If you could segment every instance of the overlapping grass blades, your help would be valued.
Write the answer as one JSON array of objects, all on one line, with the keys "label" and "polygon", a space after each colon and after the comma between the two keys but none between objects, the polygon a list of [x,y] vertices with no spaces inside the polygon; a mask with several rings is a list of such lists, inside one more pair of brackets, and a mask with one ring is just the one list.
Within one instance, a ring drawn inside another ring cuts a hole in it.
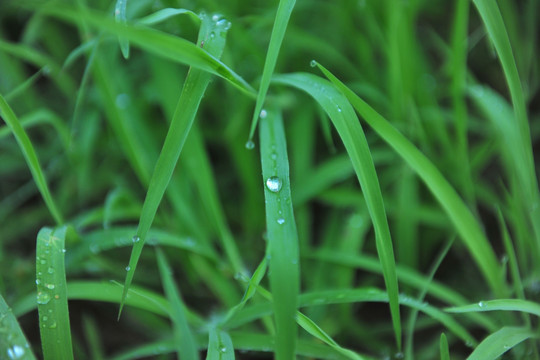
[{"label": "overlapping grass blades", "polygon": [[0,295],[0,327],[1,331],[0,342],[0,353],[3,357],[7,355],[7,358],[12,359],[31,360],[35,360],[36,358],[32,351],[26,338],[18,322],[11,309],[5,301],[2,295]]},{"label": "overlapping grass blades", "polygon": [[235,360],[235,354],[232,340],[228,333],[213,327],[210,331],[207,357],[206,360]]},{"label": "overlapping grass blades", "polygon": [[515,311],[532,314],[540,317],[540,304],[530,301],[518,299],[495,299],[497,300],[481,301],[479,303],[466,305],[457,307],[446,308],[445,311],[455,313],[477,312],[490,311]]},{"label": "overlapping grass blades", "polygon": [[280,50],[290,17],[296,2],[296,0],[280,0],[276,15],[268,49],[266,56],[264,67],[257,97],[250,130],[248,144],[253,138],[258,120],[264,105],[265,100]]},{"label": "overlapping grass blades", "polygon": [[300,287],[298,238],[292,205],[289,172],[289,165],[283,121],[280,113],[270,108],[261,119],[260,127],[261,159],[265,198],[268,251],[270,275],[270,284],[272,293],[276,327],[276,359],[294,359],[295,345],[297,337],[297,330],[294,318],[297,307],[297,298]]},{"label": "overlapping grass blades", "polygon": [[[137,264],[143,248],[146,237],[170,180],[183,147],[194,121],[200,103],[211,78],[211,73],[192,68],[187,77],[160,155],[151,178],[141,214],[138,228],[134,240],[134,244],[128,267],[119,315],[120,316],[126,295],[132,281]],[[204,47],[210,53],[219,58],[224,50],[226,33],[230,26],[229,22],[224,19],[215,19],[205,15],[201,15],[201,26],[197,43]]]},{"label": "overlapping grass blades", "polygon": [[22,152],[36,184],[49,210],[56,223],[59,225],[63,223],[62,216],[53,199],[49,190],[45,176],[41,167],[33,145],[24,129],[21,125],[17,117],[2,95],[0,95],[0,114],[13,133]]},{"label": "overlapping grass blades", "polygon": [[526,328],[514,327],[504,327],[490,335],[479,344],[467,359],[468,360],[492,360],[497,359],[505,353],[523,341],[530,338],[538,338],[538,335]]},{"label": "overlapping grass blades", "polygon": [[357,176],[373,223],[377,250],[381,264],[385,283],[390,298],[390,307],[397,346],[401,350],[401,326],[398,299],[398,286],[393,248],[383,200],[377,176],[367,141],[353,109],[345,97],[327,81],[311,74],[298,73],[274,76],[275,83],[285,84],[303,90],[314,98],[330,117],[342,140],[348,153]]},{"label": "overlapping grass blades", "polygon": [[483,274],[493,292],[498,296],[504,296],[506,292],[506,286],[502,278],[502,274],[494,253],[478,222],[453,188],[429,159],[384,118],[348,88],[322,65],[316,64],[321,70],[347,98],[361,116],[411,167],[425,183],[447,213]]},{"label": "overlapping grass blades", "polygon": [[37,237],[36,254],[36,267],[37,301],[43,356],[45,360],[64,359],[73,359],[73,352],[71,340],[71,329],[69,320],[68,301],[64,263],[65,243],[68,227],[64,226],[56,229],[42,228]]}]

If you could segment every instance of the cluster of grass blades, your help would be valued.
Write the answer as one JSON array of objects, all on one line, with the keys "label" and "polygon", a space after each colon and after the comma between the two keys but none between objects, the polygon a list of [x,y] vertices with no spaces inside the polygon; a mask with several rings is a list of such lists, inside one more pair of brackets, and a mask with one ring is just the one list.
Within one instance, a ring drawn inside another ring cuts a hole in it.
[{"label": "cluster of grass blades", "polygon": [[0,1],[0,350],[0,359],[212,359],[540,359],[540,197],[534,155],[540,136],[540,64],[534,61],[538,54],[538,1],[485,0],[441,2],[387,0],[335,2],[257,1],[119,0]]}]

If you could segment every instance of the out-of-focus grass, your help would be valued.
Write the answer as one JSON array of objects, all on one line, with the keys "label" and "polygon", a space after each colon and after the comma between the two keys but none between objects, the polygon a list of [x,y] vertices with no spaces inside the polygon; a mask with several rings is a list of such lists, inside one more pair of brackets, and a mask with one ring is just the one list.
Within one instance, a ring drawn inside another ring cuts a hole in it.
[{"label": "out-of-focus grass", "polygon": [[[189,1],[59,0],[0,3],[0,358],[76,358],[131,359],[141,357],[230,359],[237,358],[406,359],[495,358],[538,359],[538,303],[540,299],[540,228],[535,154],[540,134],[539,118],[538,1],[485,0],[446,2],[367,0],[342,2]],[[115,314],[123,304],[123,315],[118,323]],[[257,126],[261,141],[251,141]]]}]

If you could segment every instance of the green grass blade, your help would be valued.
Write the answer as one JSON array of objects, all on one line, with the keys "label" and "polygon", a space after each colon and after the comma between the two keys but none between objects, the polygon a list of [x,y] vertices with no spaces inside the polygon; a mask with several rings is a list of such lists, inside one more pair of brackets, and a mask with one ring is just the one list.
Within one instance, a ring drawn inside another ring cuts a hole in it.
[{"label": "green grass blade", "polygon": [[208,350],[206,360],[235,360],[233,343],[228,333],[218,329],[212,328],[209,334],[209,339]]},{"label": "green grass blade", "polygon": [[266,209],[266,216],[268,243],[269,268],[271,272],[270,283],[272,293],[276,327],[276,359],[293,359],[295,352],[295,344],[297,337],[297,330],[294,318],[297,307],[297,299],[300,287],[298,237],[291,199],[291,193],[289,173],[289,165],[282,116],[276,111],[268,109],[267,116],[261,119],[260,129],[261,159]]},{"label": "green grass blade", "polygon": [[456,192],[432,162],[384,118],[348,88],[325,68],[319,64],[318,65],[322,72],[342,91],[365,121],[402,157],[421,178],[447,213],[491,288],[497,296],[503,296],[506,292],[506,287],[503,281],[501,271],[493,249],[490,245],[478,222]]},{"label": "green grass blade", "polygon": [[14,112],[1,95],[0,96],[0,114],[13,133],[22,152],[36,184],[52,216],[57,224],[59,225],[63,223],[62,215],[60,213],[50,193],[46,180],[35,151],[33,145]]},{"label": "green grass blade", "polygon": [[[125,24],[127,21],[126,12],[127,4],[127,0],[117,0],[116,2],[114,15],[117,23],[121,24]],[[129,41],[125,38],[120,35],[118,39],[119,41],[120,47],[122,54],[125,59],[129,59],[130,52],[129,45]]]},{"label": "green grass blade", "polygon": [[[202,49],[200,43],[194,44],[184,39],[158,31],[147,28],[134,26],[127,24],[122,25],[106,18],[102,15],[89,11],[83,13],[68,7],[58,7],[44,6],[41,11],[45,14],[64,19],[73,23],[77,23],[82,20],[99,29],[113,34],[117,36],[122,36],[133,44],[149,52],[176,62],[188,65],[217,75],[225,79],[251,97],[255,97],[255,92],[249,84],[214,55],[209,52],[205,42]],[[220,23],[221,27],[227,25],[227,23]]]},{"label": "green grass blade", "polygon": [[179,290],[175,284],[172,275],[172,271],[161,248],[157,248],[156,253],[160,272],[167,299],[168,299],[172,310],[171,318],[173,323],[174,335],[176,350],[179,359],[195,360],[199,359],[199,355],[195,338],[188,324],[184,309],[185,306],[182,300]]},{"label": "green grass blade", "polygon": [[445,334],[443,333],[441,333],[440,340],[440,359],[443,360],[450,360],[449,348],[447,339]]},{"label": "green grass blade", "polygon": [[280,0],[276,15],[264,66],[259,90],[256,101],[255,109],[252,117],[252,121],[249,135],[248,144],[252,141],[259,118],[264,105],[265,100],[280,50],[290,17],[295,6],[296,0]]},{"label": "green grass blade", "polygon": [[389,294],[391,315],[398,349],[401,349],[401,326],[398,299],[398,286],[393,248],[383,200],[377,176],[367,141],[354,110],[346,98],[327,81],[311,74],[299,74],[280,75],[273,78],[275,82],[288,85],[302,90],[312,96],[321,106],[330,117],[346,148],[356,173],[373,223],[377,250],[382,267],[386,288]]},{"label": "green grass blade", "polygon": [[[172,120],[160,155],[151,178],[141,214],[138,228],[128,267],[123,295],[119,312],[120,316],[125,298],[131,284],[137,264],[143,248],[147,235],[172,175],[187,137],[191,128],[201,101],[211,78],[211,73],[192,68],[187,77]],[[202,20],[198,43],[204,42],[205,49],[219,58],[225,46],[225,38],[229,25],[227,21],[223,19],[216,22],[205,15]]]},{"label": "green grass blade", "polygon": [[172,17],[184,14],[188,15],[197,22],[201,21],[196,13],[186,9],[166,8],[155,12],[142,18],[137,20],[137,24],[148,25],[154,25],[162,22],[167,20]]},{"label": "green grass blade", "polygon": [[41,229],[37,237],[36,256],[36,266],[37,302],[42,346],[44,359],[73,359],[73,351],[71,341],[71,332],[69,319],[68,302],[64,261],[66,233],[68,229],[64,226],[56,229],[46,228]]},{"label": "green grass blade", "polygon": [[32,360],[36,359],[24,334],[18,322],[11,309],[5,301],[2,295],[0,295],[0,331],[2,334],[0,337],[0,354],[1,358],[11,359]]},{"label": "green grass blade", "polygon": [[495,299],[497,300],[481,301],[475,304],[471,304],[457,307],[446,308],[445,311],[453,313],[480,312],[487,311],[517,311],[532,314],[540,317],[540,304],[530,301],[518,299]]},{"label": "green grass blade", "polygon": [[490,335],[481,342],[475,349],[467,359],[468,360],[492,360],[497,359],[509,350],[520,343],[529,338],[538,338],[538,336],[526,328],[514,327],[503,327],[498,331]]}]

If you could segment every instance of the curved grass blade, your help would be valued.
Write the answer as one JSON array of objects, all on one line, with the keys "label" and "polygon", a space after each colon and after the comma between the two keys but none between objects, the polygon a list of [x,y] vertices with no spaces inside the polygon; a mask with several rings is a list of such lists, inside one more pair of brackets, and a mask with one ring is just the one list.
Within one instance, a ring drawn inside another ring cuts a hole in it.
[{"label": "curved grass blade", "polygon": [[270,279],[270,285],[272,293],[276,327],[276,359],[290,359],[294,358],[297,335],[297,330],[294,317],[297,309],[297,299],[300,287],[298,237],[291,199],[291,194],[289,172],[289,164],[287,152],[285,134],[281,114],[274,110],[267,110],[267,116],[261,119],[260,129],[261,159],[264,187],[268,244],[269,268],[271,272]]},{"label": "curved grass blade", "polygon": [[443,333],[441,333],[440,340],[440,359],[443,360],[450,360],[449,348],[447,339],[445,334]]},{"label": "curved grass blade", "polygon": [[321,106],[330,117],[342,140],[348,153],[357,176],[374,226],[377,252],[381,263],[385,284],[389,295],[391,312],[397,347],[401,351],[401,326],[398,299],[398,285],[393,247],[382,196],[377,176],[367,141],[354,110],[343,94],[342,94],[328,81],[311,74],[298,73],[294,74],[281,75],[274,77],[274,82],[288,85],[302,90],[312,96]]},{"label": "curved grass blade", "polygon": [[[116,22],[120,24],[125,24],[127,21],[126,12],[127,4],[127,0],[116,0],[115,10],[114,14]],[[125,59],[128,59],[130,54],[129,47],[129,41],[120,35],[118,39],[119,41],[120,47],[122,54]]]},{"label": "curved grass blade", "polygon": [[168,8],[164,8],[140,19],[135,22],[138,24],[147,25],[154,25],[162,22],[174,16],[185,14],[190,16],[193,19],[198,22],[200,21],[199,16],[195,13],[191,11],[186,9]]},{"label": "curved grass blade", "polygon": [[178,358],[181,359],[194,360],[199,359],[199,355],[195,338],[188,324],[184,310],[185,306],[182,300],[179,290],[175,284],[172,275],[172,271],[162,250],[158,247],[156,250],[157,259],[163,285],[166,295],[171,307],[171,317],[173,324],[175,345]]},{"label": "curved grass blade", "polygon": [[[151,178],[141,214],[136,236],[128,267],[119,313],[120,317],[126,295],[132,281],[147,235],[177,163],[179,157],[195,118],[200,103],[211,78],[211,74],[201,70],[191,68],[187,77],[167,134],[162,149]],[[216,21],[211,17],[201,16],[202,22],[197,43],[203,45],[210,54],[220,57],[224,49],[226,33],[231,25],[224,18]]]},{"label": "curved grass blade", "polygon": [[506,288],[499,265],[494,252],[480,226],[470,211],[456,192],[431,161],[384,118],[348,88],[322,65],[316,64],[326,77],[332,81],[347,98],[366,122],[404,159],[426,184],[448,215],[483,274],[489,285],[496,295],[502,297],[506,292]]},{"label": "curved grass blade", "polygon": [[[67,7],[54,7],[45,5],[41,9],[43,13],[49,15],[67,20],[76,24],[82,20],[99,29],[113,34],[117,36],[122,36],[130,42],[151,53],[171,60],[175,62],[182,63],[201,70],[220,76],[234,85],[250,97],[255,97],[255,90],[242,78],[221,61],[213,54],[209,52],[205,42],[203,48],[184,39],[158,31],[147,28],[134,26],[129,24],[118,24],[90,10],[83,12]],[[220,25],[224,26],[229,23],[221,23]]]},{"label": "curved grass blade", "polygon": [[255,131],[258,119],[261,114],[267,93],[275,67],[281,46],[287,27],[290,17],[296,2],[296,0],[280,0],[277,11],[266,57],[259,89],[257,96],[255,108],[253,115],[249,136],[247,144],[251,144]]},{"label": "curved grass blade", "polygon": [[8,359],[35,360],[36,358],[32,351],[28,342],[18,322],[11,309],[7,304],[1,294],[0,296],[0,332],[3,334],[0,337],[0,355],[3,359],[6,355]]},{"label": "curved grass blade", "polygon": [[492,360],[497,359],[509,350],[523,341],[530,338],[538,338],[539,336],[526,328],[514,327],[503,327],[498,331],[490,335],[481,342],[475,349],[467,359],[468,360]]},{"label": "curved grass blade", "polygon": [[73,359],[73,353],[69,317],[65,270],[64,263],[65,243],[67,226],[53,229],[49,228],[42,228],[37,236],[36,255],[36,264],[37,304],[39,315],[40,332],[44,359]]},{"label": "curved grass blade", "polygon": [[13,111],[1,95],[0,96],[0,115],[12,131],[23,154],[37,186],[52,216],[57,224],[59,225],[63,223],[63,219],[51,195],[43,172],[33,146],[29,138],[18,119]]},{"label": "curved grass blade", "polygon": [[217,330],[215,327],[210,329],[209,338],[208,351],[206,359],[209,360],[235,360],[233,343],[228,333],[218,329]]},{"label": "curved grass blade", "polygon": [[446,308],[445,311],[453,313],[480,312],[487,311],[515,311],[532,314],[540,317],[540,304],[530,301],[518,299],[496,299],[498,300],[481,301],[476,304],[472,304],[456,307]]}]

